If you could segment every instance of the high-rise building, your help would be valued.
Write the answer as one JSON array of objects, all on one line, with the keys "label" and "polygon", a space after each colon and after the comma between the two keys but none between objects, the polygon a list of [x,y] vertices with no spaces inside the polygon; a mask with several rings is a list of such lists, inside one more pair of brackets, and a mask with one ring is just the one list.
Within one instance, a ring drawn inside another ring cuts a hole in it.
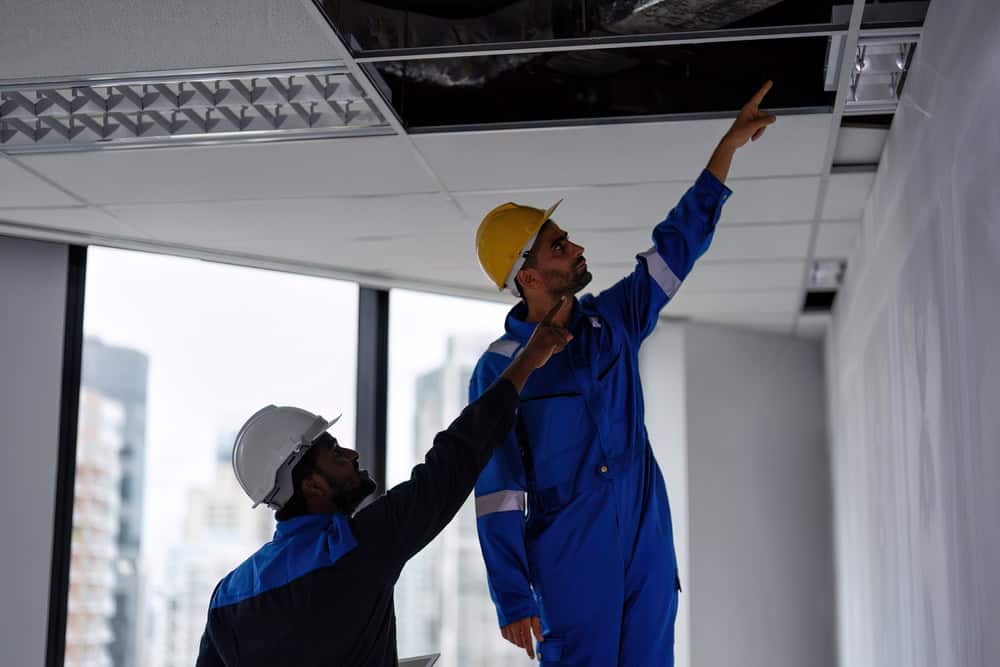
[{"label": "high-rise building", "polygon": [[121,473],[119,458],[123,443],[124,408],[119,403],[88,387],[81,387],[72,529],[70,581],[67,604],[67,620],[65,658],[65,667],[112,667],[111,647],[114,639],[112,623],[115,611],[115,593],[121,505],[118,490]]},{"label": "high-rise building", "polygon": [[211,477],[205,484],[191,488],[186,495],[186,509],[181,540],[170,549],[167,565],[167,580],[169,584],[166,602],[163,667],[189,667],[196,662],[200,638],[205,627],[211,595],[215,586],[221,579],[272,537],[275,525],[272,513],[262,507],[251,511],[251,503],[238,484],[232,472],[231,449],[235,434],[220,437]]},{"label": "high-rise building", "polygon": [[146,355],[134,349],[107,345],[94,338],[86,338],[84,344],[81,385],[96,391],[120,405],[123,411],[122,442],[119,454],[120,475],[116,490],[119,497],[119,525],[117,531],[117,558],[114,569],[115,612],[111,624],[112,640],[109,650],[114,667],[133,667],[142,663],[141,640],[144,634],[141,627],[144,611],[142,604],[143,570],[140,555],[144,501],[144,474],[146,447],[146,414],[148,369],[149,363]]},{"label": "high-rise building", "polygon": [[[496,615],[488,591],[476,528],[474,500],[471,496],[455,518],[441,534],[405,567],[396,590],[399,643],[407,653],[441,652],[440,667],[497,667],[510,664],[511,652],[500,638]],[[418,463],[432,444],[434,436],[456,417],[468,402],[469,381],[478,358],[489,344],[488,340],[471,336],[448,338],[446,358],[441,366],[417,377],[411,465]]]}]

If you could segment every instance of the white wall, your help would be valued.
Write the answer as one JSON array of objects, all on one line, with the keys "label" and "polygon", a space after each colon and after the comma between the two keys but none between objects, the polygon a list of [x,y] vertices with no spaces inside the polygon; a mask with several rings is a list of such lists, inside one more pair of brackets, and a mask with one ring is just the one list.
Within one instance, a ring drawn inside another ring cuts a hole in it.
[{"label": "white wall", "polygon": [[981,0],[936,0],[931,6],[864,218],[862,241],[849,266],[847,281],[839,296],[827,345],[835,502],[841,664],[852,667],[893,665],[982,667],[1000,665],[1000,416],[1000,161],[1000,4]]},{"label": "white wall", "polygon": [[[640,348],[640,363],[646,410],[646,423],[652,447],[663,474],[670,500],[676,553],[683,586],[686,591],[690,560],[688,533],[688,476],[684,376],[684,325],[662,321]],[[690,610],[685,593],[681,598],[675,628],[675,663],[677,667],[690,666]]]},{"label": "white wall", "polygon": [[832,667],[836,660],[831,501],[821,346],[813,341],[711,325],[687,325],[685,345],[691,565],[689,577],[693,667],[736,665],[748,667]]},{"label": "white wall", "polygon": [[0,557],[0,666],[41,667],[45,659],[58,441],[68,248],[62,245],[0,237],[0,420],[0,529],[4,536]]},{"label": "white wall", "polygon": [[831,501],[821,346],[817,342],[720,326],[663,322],[643,347],[641,362],[649,434],[669,489],[683,591],[678,621],[676,657],[678,667],[716,667],[720,665],[775,667],[831,667],[836,663]]}]

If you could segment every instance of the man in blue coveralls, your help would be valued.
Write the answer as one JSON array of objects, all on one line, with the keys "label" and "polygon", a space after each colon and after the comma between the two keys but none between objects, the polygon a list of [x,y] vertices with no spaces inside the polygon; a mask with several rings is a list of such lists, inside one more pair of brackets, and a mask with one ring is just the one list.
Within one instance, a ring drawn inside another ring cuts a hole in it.
[{"label": "man in blue coveralls", "polygon": [[[639,345],[654,329],[659,314],[709,245],[724,203],[732,192],[724,185],[735,150],[758,137],[776,118],[758,109],[772,82],[767,82],[746,104],[713,153],[706,168],[668,216],[652,230],[653,247],[637,256],[635,271],[598,295],[585,295],[562,313],[562,324],[575,336],[572,342],[526,383],[515,427],[479,477],[475,490],[479,539],[503,636],[535,658],[534,637],[542,665],[634,666],[673,665],[674,622],[680,588],[666,488],[647,437],[638,367]],[[470,398],[474,400],[494,382],[529,339],[536,325],[562,296],[573,297],[591,281],[583,252],[550,217],[555,206],[546,211],[510,203],[490,211],[479,227],[476,242],[480,263],[499,289],[508,289],[523,299],[506,316],[505,333],[481,356],[471,380]]]}]

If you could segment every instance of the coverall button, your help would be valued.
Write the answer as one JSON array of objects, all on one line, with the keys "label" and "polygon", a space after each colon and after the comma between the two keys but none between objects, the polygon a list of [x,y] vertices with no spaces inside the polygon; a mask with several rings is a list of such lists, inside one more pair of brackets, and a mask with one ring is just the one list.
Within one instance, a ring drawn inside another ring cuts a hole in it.
[{"label": "coverall button", "polygon": [[608,472],[608,468],[606,465],[602,465],[600,468],[600,472],[602,473],[606,473]]}]

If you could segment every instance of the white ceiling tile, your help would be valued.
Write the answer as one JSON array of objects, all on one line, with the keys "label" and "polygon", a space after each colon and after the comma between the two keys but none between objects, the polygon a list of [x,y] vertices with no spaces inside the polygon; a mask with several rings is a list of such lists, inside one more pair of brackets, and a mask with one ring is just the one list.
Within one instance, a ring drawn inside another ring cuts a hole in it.
[{"label": "white ceiling tile", "polygon": [[771,333],[790,334],[794,326],[795,315],[791,313],[707,313],[690,318],[695,321],[736,327]]},{"label": "white ceiling tile", "polygon": [[421,254],[434,262],[453,255],[457,242],[445,249],[437,248],[428,240],[429,235],[446,233],[462,239],[467,254],[474,255],[474,230],[463,221],[457,208],[441,194],[385,197],[322,198],[174,204],[112,206],[107,209],[119,219],[161,241],[321,263],[355,260],[361,264],[378,263],[372,270],[382,270]]},{"label": "white ceiling tile", "polygon": [[[470,219],[477,222],[495,206],[509,201],[545,208],[559,200],[564,199],[555,217],[563,228],[570,230],[627,228],[648,225],[650,229],[667,215],[692,183],[688,182],[668,182],[590,187],[569,187],[547,189],[511,190],[486,193],[459,193],[455,195]],[[800,178],[734,179],[727,183],[735,193],[724,206],[720,224],[798,221],[810,220],[814,216],[819,186],[819,177],[798,177]]]},{"label": "white ceiling tile", "polygon": [[[805,268],[805,261],[789,261],[771,262],[698,262],[683,283],[683,292],[705,292],[792,289],[798,288],[802,285]],[[631,272],[635,262],[616,265],[599,265],[589,267],[594,277],[593,284],[602,289]]]},{"label": "white ceiling tile", "polygon": [[822,338],[825,334],[832,320],[830,313],[804,313],[799,316],[796,328],[796,334],[803,337],[812,338]]},{"label": "white ceiling tile", "polygon": [[197,67],[244,66],[249,63],[273,63],[333,59],[327,28],[314,20],[301,2],[274,3],[268,0],[210,0],[194,3],[183,0],[159,0],[155,2],[116,2],[109,0],[94,0],[84,3],[67,3],[60,0],[35,0],[14,5],[6,3],[0,25],[0,60],[3,78],[34,78],[131,72]]},{"label": "white ceiling tile", "polygon": [[688,188],[689,183],[668,183],[590,187],[571,187],[526,191],[515,190],[484,194],[459,193],[454,195],[468,215],[476,224],[493,208],[503,203],[511,201],[544,209],[561,199],[562,203],[553,218],[571,234],[577,230],[590,230],[646,227],[650,230],[663,219]]},{"label": "white ceiling tile", "polygon": [[100,210],[87,207],[65,207],[61,208],[16,209],[0,209],[0,224],[14,223],[10,229],[16,233],[17,225],[25,225],[31,228],[49,230],[57,232],[67,232],[74,235],[89,235],[106,238],[119,239],[123,237],[132,238],[142,238],[141,233]]},{"label": "white ceiling tile", "polygon": [[693,317],[716,314],[794,314],[798,309],[801,291],[796,289],[776,290],[755,290],[720,292],[687,292],[682,288],[667,306],[667,315],[685,315]]},{"label": "white ceiling tile", "polygon": [[822,210],[822,218],[828,220],[855,220],[861,218],[875,178],[875,172],[863,172],[861,173],[842,173],[830,175],[830,180]]},{"label": "white ceiling tile", "polygon": [[779,225],[735,225],[717,229],[712,244],[701,261],[722,261],[776,259],[805,259],[808,249],[811,225],[807,224],[781,224]]},{"label": "white ceiling tile", "polygon": [[8,159],[0,154],[0,207],[64,206],[77,205],[81,203]]},{"label": "white ceiling tile", "polygon": [[740,180],[732,180],[727,184],[733,191],[733,196],[725,203],[720,223],[757,223],[807,221],[814,219],[819,189],[820,179],[816,176],[802,178],[775,178]]},{"label": "white ceiling tile", "polygon": [[240,144],[33,155],[20,158],[29,166],[92,203],[103,204],[150,203],[292,197],[393,194],[437,191],[431,178],[419,164],[404,140],[397,137],[364,137],[255,144]]},{"label": "white ceiling tile", "polygon": [[816,244],[814,252],[814,256],[818,258],[846,258],[850,256],[859,238],[861,230],[861,223],[857,221],[849,222],[821,222],[818,227]]},{"label": "white ceiling tile", "polygon": [[839,131],[834,160],[834,165],[855,164],[875,164],[879,163],[884,145],[888,136],[889,129],[876,127],[842,127]]},{"label": "white ceiling tile", "polygon": [[[619,124],[564,128],[550,128],[511,131],[425,134],[413,136],[417,146],[449,189],[455,191],[542,188],[583,185],[638,183],[657,181],[693,181],[706,163],[713,149],[732,121],[727,119]],[[732,178],[768,176],[813,175],[821,172],[831,115],[790,115],[779,119],[763,139],[740,150],[734,160],[731,173]]]},{"label": "white ceiling tile", "polygon": [[245,229],[270,230],[276,236],[288,229],[307,229],[319,239],[334,239],[402,236],[441,231],[459,232],[468,229],[470,244],[475,230],[463,221],[458,209],[441,194],[414,194],[393,196],[307,198],[154,204],[112,205],[105,207],[116,216],[138,226],[174,234],[191,233],[193,242],[201,229],[210,234],[236,234]]},{"label": "white ceiling tile", "polygon": [[652,226],[639,228],[609,231],[603,230],[583,230],[569,235],[571,239],[584,247],[587,260],[592,265],[610,265],[614,266],[631,265],[634,261],[637,254],[649,249],[652,245],[651,232]]},{"label": "white ceiling tile", "polygon": [[805,261],[782,261],[780,262],[741,262],[733,263],[711,262],[698,262],[685,280],[683,289],[687,292],[786,289],[798,288],[802,285],[805,268]]},{"label": "white ceiling tile", "polygon": [[[785,260],[805,260],[811,231],[811,224],[779,224],[775,225],[729,225],[717,229],[712,244],[700,261],[715,262],[780,259]],[[582,230],[570,236],[584,247],[590,265],[616,265],[631,264],[636,254],[645,251],[652,245],[650,228],[611,230]]]}]

